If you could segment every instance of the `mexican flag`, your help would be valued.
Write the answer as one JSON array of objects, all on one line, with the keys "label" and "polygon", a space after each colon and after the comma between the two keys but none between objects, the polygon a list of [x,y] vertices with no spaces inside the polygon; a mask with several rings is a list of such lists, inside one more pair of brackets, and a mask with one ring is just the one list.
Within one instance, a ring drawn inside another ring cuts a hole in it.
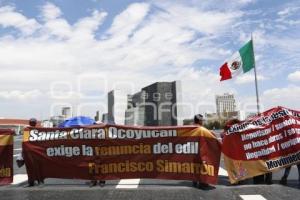
[{"label": "mexican flag", "polygon": [[239,75],[240,74],[245,73],[251,70],[254,66],[255,65],[254,58],[253,43],[251,39],[250,41],[245,44],[239,51],[234,53],[230,59],[221,66],[220,71],[221,81],[225,80],[230,79]]}]

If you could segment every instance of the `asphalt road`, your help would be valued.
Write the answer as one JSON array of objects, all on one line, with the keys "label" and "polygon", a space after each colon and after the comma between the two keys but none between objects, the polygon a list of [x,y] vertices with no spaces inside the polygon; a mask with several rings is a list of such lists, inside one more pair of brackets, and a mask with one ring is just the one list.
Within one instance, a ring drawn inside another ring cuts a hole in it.
[{"label": "asphalt road", "polygon": [[[278,183],[284,171],[277,172],[273,174],[273,180],[274,184],[270,185],[253,185],[252,180],[248,180],[240,185],[231,186],[228,181],[222,161],[219,178],[219,183],[208,191],[202,190],[192,187],[192,183],[188,181],[160,180],[154,179],[141,179],[121,180],[107,181],[104,187],[97,186],[93,187],[89,187],[88,182],[84,180],[46,179],[44,185],[27,188],[23,187],[27,184],[27,177],[25,167],[18,168],[14,161],[14,183],[8,186],[4,186],[0,187],[0,200],[23,199],[36,199],[40,200],[47,199],[55,200],[60,199],[107,199],[125,199],[170,199],[174,200],[191,199],[223,199],[233,200],[237,199],[254,200],[270,200],[295,199],[299,198],[300,192],[298,185],[298,174],[296,166],[292,167],[287,186],[283,186]],[[21,137],[15,137],[14,148],[14,160],[16,160],[16,155],[21,152]]]}]

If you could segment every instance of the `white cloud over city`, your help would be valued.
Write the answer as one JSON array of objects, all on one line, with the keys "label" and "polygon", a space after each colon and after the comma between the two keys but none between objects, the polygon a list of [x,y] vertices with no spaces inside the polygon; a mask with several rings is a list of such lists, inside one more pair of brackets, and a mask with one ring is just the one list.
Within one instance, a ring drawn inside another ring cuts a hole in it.
[{"label": "white cloud over city", "polygon": [[[266,19],[259,24],[250,15],[247,11],[247,6],[255,4],[259,2],[246,0],[247,1],[235,1],[221,9],[215,7],[215,3],[219,1],[209,3],[200,1],[148,1],[128,4],[123,10],[113,16],[104,9],[88,9],[88,14],[77,19],[72,23],[68,20],[64,10],[54,3],[47,2],[37,6],[38,13],[35,17],[27,16],[15,5],[0,5],[0,12],[0,77],[0,106],[2,111],[0,117],[30,117],[47,118],[51,113],[51,106],[58,104],[89,104],[91,108],[81,110],[85,114],[93,116],[96,110],[106,111],[102,104],[106,103],[106,93],[112,89],[122,89],[124,94],[137,92],[143,87],[157,81],[169,81],[180,80],[182,84],[183,102],[194,106],[194,113],[199,112],[214,111],[212,107],[215,101],[215,95],[230,92],[234,93],[241,103],[255,100],[254,81],[253,71],[234,80],[220,82],[218,69],[226,59],[249,39],[252,31],[256,44],[255,48],[257,60],[258,78],[262,103],[266,109],[275,106],[282,105],[295,109],[299,109],[300,87],[300,54],[298,41],[295,36],[300,30],[300,24],[291,17],[297,13],[292,6],[289,11],[283,6],[278,10],[273,12],[274,21]],[[287,35],[275,32],[271,32],[269,26],[289,27],[292,23],[295,30]],[[66,93],[65,98],[59,98],[55,94]],[[272,55],[272,48],[276,48],[276,55]],[[246,86],[252,89],[245,91]],[[282,84],[276,83],[277,78]],[[111,23],[107,24],[110,19]]]}]

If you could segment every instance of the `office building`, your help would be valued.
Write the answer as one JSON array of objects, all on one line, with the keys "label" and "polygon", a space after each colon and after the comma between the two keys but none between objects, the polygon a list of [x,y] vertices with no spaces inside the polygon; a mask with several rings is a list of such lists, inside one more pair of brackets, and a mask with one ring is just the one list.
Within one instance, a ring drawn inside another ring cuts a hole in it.
[{"label": "office building", "polygon": [[71,108],[72,107],[62,107],[62,116],[66,119],[67,119],[72,117]]},{"label": "office building", "polygon": [[127,105],[127,101],[125,93],[120,90],[113,90],[108,93],[108,101],[107,106],[108,104],[107,112],[108,110],[107,115],[104,116],[102,120],[103,121],[105,121],[105,123],[116,124],[124,124],[125,118],[125,112]]},{"label": "office building", "polygon": [[217,115],[223,115],[225,113],[231,113],[236,111],[236,102],[233,94],[225,93],[222,95],[216,95],[216,103]]},{"label": "office building", "polygon": [[127,108],[125,112],[125,124],[128,125],[158,126],[163,126],[182,125],[178,123],[178,115],[181,115],[181,111],[177,105],[180,100],[181,102],[181,89],[180,82],[175,81],[173,82],[157,82],[145,87],[139,92],[135,94],[131,95],[127,95]]}]

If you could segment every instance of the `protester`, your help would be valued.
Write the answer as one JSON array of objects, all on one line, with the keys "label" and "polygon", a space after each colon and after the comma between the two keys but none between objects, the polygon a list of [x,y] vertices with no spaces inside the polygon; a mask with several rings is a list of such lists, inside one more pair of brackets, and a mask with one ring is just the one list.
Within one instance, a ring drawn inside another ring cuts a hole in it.
[{"label": "protester", "polygon": [[19,154],[18,155],[16,161],[18,167],[21,168],[25,163],[22,153],[21,153]]},{"label": "protester", "polygon": [[268,173],[265,174],[261,175],[260,175],[253,177],[253,183],[256,184],[266,184],[270,185],[273,184],[272,177],[272,172]]},{"label": "protester", "polygon": [[[285,168],[285,171],[283,176],[280,181],[280,184],[285,185],[287,185],[287,179],[288,177],[292,166],[288,166],[290,167]],[[300,188],[300,162],[298,165],[297,163],[298,173],[298,185]]]},{"label": "protester", "polygon": [[224,127],[224,131],[221,135],[222,140],[226,131],[227,132],[232,125],[242,122],[238,119],[234,118],[235,119],[232,119],[226,122],[225,126]]},{"label": "protester", "polygon": [[[225,125],[224,128],[223,134],[222,132],[221,135],[222,140],[223,140],[225,133],[229,130],[231,126],[234,126],[232,125],[242,122],[238,119],[234,118],[235,119],[228,120]],[[238,185],[242,182],[240,181],[237,182],[231,185]]]},{"label": "protester", "polygon": [[[44,183],[44,179],[41,174],[41,170],[40,165],[39,163],[33,162],[34,161],[32,155],[27,153],[25,157],[23,150],[22,152],[22,156],[24,159],[26,169],[28,177],[28,185],[24,186],[26,187],[30,187],[34,186],[35,179],[37,179],[39,185],[43,185]],[[32,127],[34,127],[37,125],[37,121],[35,118],[31,118],[29,121],[29,125]],[[33,169],[28,166],[28,163],[29,161],[33,163],[35,163],[35,168]],[[33,176],[35,177],[32,177]]]},{"label": "protester", "polygon": [[266,184],[270,185],[273,184],[272,178],[272,174],[271,172],[269,173],[265,173],[267,174],[260,175],[253,177],[253,183],[256,184]]},{"label": "protester", "polygon": [[[89,184],[90,187],[96,186],[97,184],[97,180],[91,180]],[[106,182],[105,180],[99,180],[99,183],[100,187],[104,187]],[[95,124],[97,124],[96,122]]]},{"label": "protester", "polygon": [[261,175],[260,175],[253,177],[253,183],[256,184],[266,184],[270,185],[273,184],[272,177],[272,172],[268,173],[265,174]]},{"label": "protester", "polygon": [[[262,184],[264,183],[269,184],[273,184],[272,179],[272,173],[268,173],[264,175],[261,175],[253,177],[253,180],[254,184]],[[230,120],[225,124],[224,128],[224,132],[221,136],[223,140],[224,135],[227,130],[229,130],[229,128],[235,124],[240,123],[241,121],[237,119],[234,119]],[[240,184],[240,182],[235,183],[238,184]]]},{"label": "protester", "polygon": [[[97,184],[97,180],[94,180],[90,181],[90,187],[96,186]],[[100,187],[104,187],[106,182],[107,181],[101,180],[99,182]]]},{"label": "protester", "polygon": [[272,177],[272,172],[265,174],[265,183],[269,185],[273,184]]},{"label": "protester", "polygon": [[[212,188],[213,187],[209,185],[209,184],[201,182],[202,181],[196,182],[198,181],[193,181],[193,186],[196,187],[197,187],[197,183],[198,184],[198,188],[200,189],[207,190]],[[200,126],[200,127],[204,128],[203,125],[203,120],[204,122],[203,115],[199,114],[198,114],[194,116],[194,125]]]}]

